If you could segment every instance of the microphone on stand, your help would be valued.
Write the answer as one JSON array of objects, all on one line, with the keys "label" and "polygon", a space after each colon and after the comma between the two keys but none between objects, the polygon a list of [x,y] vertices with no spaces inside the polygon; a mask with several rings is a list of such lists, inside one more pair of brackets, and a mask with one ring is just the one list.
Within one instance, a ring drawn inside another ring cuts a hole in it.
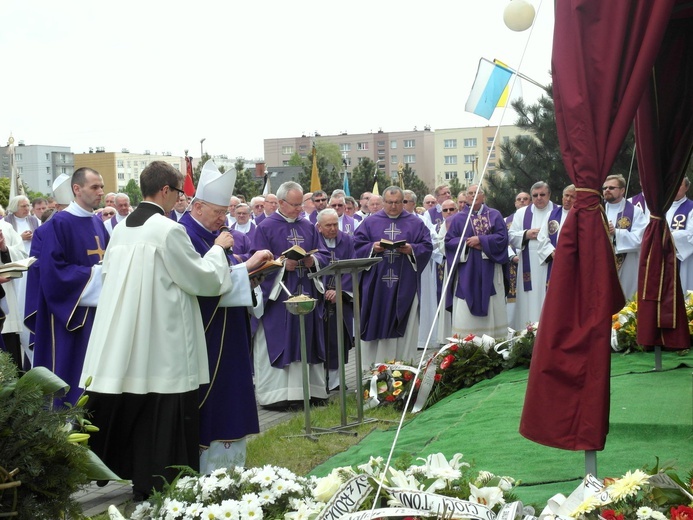
[{"label": "microphone on stand", "polygon": [[[224,225],[219,228],[219,233],[224,232],[229,232],[230,234],[230,230],[228,226]],[[232,246],[228,248],[225,248],[225,251],[228,253],[232,254],[233,252]]]}]

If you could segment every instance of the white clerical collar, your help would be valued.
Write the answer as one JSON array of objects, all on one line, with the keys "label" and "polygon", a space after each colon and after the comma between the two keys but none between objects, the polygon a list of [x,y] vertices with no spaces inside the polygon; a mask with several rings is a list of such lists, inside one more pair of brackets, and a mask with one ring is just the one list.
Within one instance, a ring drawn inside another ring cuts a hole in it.
[{"label": "white clerical collar", "polygon": [[625,205],[626,200],[627,199],[623,198],[619,202],[615,203],[610,202],[606,202],[606,207],[612,209],[612,210],[616,209],[620,209],[626,206]]},{"label": "white clerical collar", "polygon": [[336,246],[336,238],[330,239],[323,237],[327,246],[331,248],[337,247]]},{"label": "white clerical collar", "polygon": [[252,225],[250,220],[244,224],[241,224],[236,221],[235,224],[236,229],[240,231],[245,232],[249,231]]},{"label": "white clerical collar", "polygon": [[214,231],[207,228],[198,220],[191,214],[192,219],[201,227],[207,231],[211,233],[215,232]]},{"label": "white clerical collar", "polygon": [[128,216],[123,216],[118,213],[116,213],[116,222],[118,222],[118,223],[125,219]]},{"label": "white clerical collar", "polygon": [[74,201],[72,201],[68,206],[68,207],[63,210],[75,216],[82,217],[93,217],[94,215],[93,211],[86,210]]},{"label": "white clerical collar", "polygon": [[686,201],[689,199],[685,196],[680,199],[676,201],[673,202],[671,207],[673,208],[677,208]]},{"label": "white clerical collar", "polygon": [[297,219],[293,218],[293,219],[286,216],[281,213],[281,211],[277,210],[277,212],[281,217],[287,221],[287,222],[292,223],[296,222]]},{"label": "white clerical collar", "polygon": [[184,212],[178,212],[178,211],[174,209],[175,215],[176,213],[177,220],[179,220],[184,216],[187,211],[187,210],[182,211]]}]

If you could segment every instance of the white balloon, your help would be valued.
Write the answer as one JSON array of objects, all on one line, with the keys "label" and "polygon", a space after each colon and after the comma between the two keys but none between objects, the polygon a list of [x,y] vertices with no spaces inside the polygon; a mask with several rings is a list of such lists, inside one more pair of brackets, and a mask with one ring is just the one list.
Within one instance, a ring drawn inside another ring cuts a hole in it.
[{"label": "white balloon", "polygon": [[521,32],[531,27],[535,16],[535,9],[530,3],[525,0],[512,0],[506,7],[503,14],[503,19],[507,27],[514,31]]}]

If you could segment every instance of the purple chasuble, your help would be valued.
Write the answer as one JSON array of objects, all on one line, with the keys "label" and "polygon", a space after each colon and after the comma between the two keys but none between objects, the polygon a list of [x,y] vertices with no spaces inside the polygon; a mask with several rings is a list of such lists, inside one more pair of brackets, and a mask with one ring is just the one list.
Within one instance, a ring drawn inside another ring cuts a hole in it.
[{"label": "purple chasuble", "polygon": [[632,197],[630,201],[633,205],[639,207],[645,214],[647,207],[645,197],[643,192],[640,192]]},{"label": "purple chasuble", "polygon": [[[445,239],[446,258],[449,272],[454,275],[453,267],[457,269],[457,276],[453,296],[465,300],[473,316],[487,316],[490,297],[496,294],[493,278],[496,264],[508,264],[508,228],[502,216],[497,210],[482,205],[477,213],[473,212],[466,230],[465,225],[470,213],[469,205],[448,220],[448,228]],[[467,262],[452,265],[459,242],[478,235],[482,249],[467,248]],[[448,297],[448,306],[452,308],[452,299]]]},{"label": "purple chasuble", "polygon": [[[336,304],[325,302],[326,348],[327,368],[332,369],[339,369],[338,356]],[[352,300],[346,293],[352,291],[352,274],[342,274],[343,310],[344,344],[345,348],[344,355],[344,363],[348,362],[348,352],[353,346],[353,309]],[[335,247],[329,247],[320,234],[321,247],[330,253],[330,263],[339,260],[353,259],[355,255],[353,238],[340,230],[335,240]],[[335,275],[329,275],[322,278],[325,290],[336,289]]]},{"label": "purple chasuble", "polygon": [[[267,276],[262,286],[264,305],[263,323],[271,366],[278,368],[283,368],[293,362],[300,361],[300,328],[299,317],[289,313],[284,303],[288,298],[283,289],[276,300],[269,300],[270,292],[279,271]],[[279,212],[275,212],[258,225],[252,245],[251,253],[263,249],[269,249],[277,259],[282,252],[295,245],[299,245],[305,250],[320,249],[313,257],[322,265],[329,263],[329,254],[322,248],[316,227],[307,220],[300,217],[294,222],[288,222]],[[308,278],[309,271],[301,261],[295,271],[284,271],[283,283],[293,295],[304,294],[319,300],[314,311],[304,316],[305,322],[308,363],[321,363],[325,358],[323,329],[321,321],[323,317],[323,307],[319,292],[315,286],[313,280]],[[254,355],[265,355],[256,351]]]},{"label": "purple chasuble", "polygon": [[103,224],[90,216],[80,217],[64,211],[57,213],[41,227],[39,274],[39,288],[36,303],[34,358],[34,366],[43,366],[48,368],[70,385],[70,390],[64,400],[74,403],[81,394],[79,381],[96,308],[79,306],[78,302],[91,277],[93,265],[101,261],[108,242],[108,235]]},{"label": "purple chasuble", "polygon": [[362,273],[361,284],[362,303],[361,318],[362,327],[361,338],[365,341],[403,337],[415,295],[420,292],[420,277],[431,256],[432,246],[430,231],[419,217],[404,211],[396,218],[390,218],[383,209],[362,220],[354,235],[357,258],[368,258],[371,254],[373,243],[385,238],[394,241],[404,240],[412,246],[416,267],[412,265],[410,259],[394,250],[386,250],[382,253],[372,255],[384,257],[382,261]]},{"label": "purple chasuble", "polygon": [[[250,434],[259,432],[259,424],[252,377],[252,365],[250,355],[251,342],[248,311],[245,307],[219,307],[220,297],[207,297],[197,296],[205,331],[210,378],[210,384],[199,385],[200,408],[200,446],[207,447],[214,441],[226,441],[238,439]],[[179,222],[186,230],[196,251],[203,257],[211,248],[219,232],[210,232],[194,220],[188,211]],[[228,254],[229,263],[236,263],[232,255]]]}]

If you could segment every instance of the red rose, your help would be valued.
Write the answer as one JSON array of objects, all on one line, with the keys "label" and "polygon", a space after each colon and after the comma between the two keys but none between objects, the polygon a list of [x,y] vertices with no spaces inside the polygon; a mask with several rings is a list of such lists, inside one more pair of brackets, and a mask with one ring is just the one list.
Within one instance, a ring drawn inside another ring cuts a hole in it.
[{"label": "red rose", "polygon": [[693,508],[686,506],[681,505],[676,508],[672,507],[670,511],[671,520],[693,520]]},{"label": "red rose", "polygon": [[601,516],[606,520],[622,520],[624,519],[623,514],[617,514],[614,510],[610,509],[606,509],[601,512]]},{"label": "red rose", "polygon": [[455,352],[459,350],[459,346],[455,344],[456,345],[452,345],[447,349],[453,352]]},{"label": "red rose", "polygon": [[418,390],[421,384],[422,379],[416,379],[415,382],[415,388]]},{"label": "red rose", "polygon": [[466,342],[471,342],[475,337],[475,335],[473,334],[469,334],[469,335],[465,337],[463,341]]},{"label": "red rose", "polygon": [[403,378],[405,381],[409,381],[414,377],[412,373],[408,371],[404,371],[403,374]]},{"label": "red rose", "polygon": [[386,371],[388,367],[387,366],[387,365],[382,364],[384,365],[379,365],[377,370],[380,372]]},{"label": "red rose", "polygon": [[[440,382],[441,378],[442,380],[442,375],[437,373],[436,375],[435,373],[434,380],[436,382]],[[418,379],[417,381],[419,381]]]},{"label": "red rose", "polygon": [[389,396],[386,396],[385,400],[389,402],[394,402],[396,400],[395,396],[391,395],[387,395]]}]

